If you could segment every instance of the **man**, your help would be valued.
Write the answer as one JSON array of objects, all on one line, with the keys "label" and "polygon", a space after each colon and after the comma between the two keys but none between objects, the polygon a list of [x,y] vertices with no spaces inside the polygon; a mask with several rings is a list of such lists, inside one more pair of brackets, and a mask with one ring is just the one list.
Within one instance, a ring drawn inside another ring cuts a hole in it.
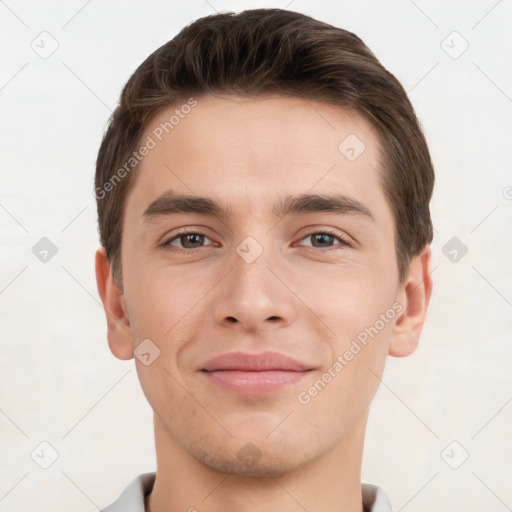
[{"label": "man", "polygon": [[194,22],[149,57],[128,80],[99,150],[95,185],[102,247],[96,253],[97,286],[106,311],[109,348],[118,359],[135,359],[141,385],[154,413],[157,470],[136,478],[107,512],[241,511],[380,512],[392,510],[383,489],[361,482],[361,465],[366,419],[388,355],[407,356],[417,347],[432,288],[429,272],[432,231],[429,208],[434,176],[428,149],[414,111],[401,85],[355,35],[292,11],[262,9],[207,17]]}]

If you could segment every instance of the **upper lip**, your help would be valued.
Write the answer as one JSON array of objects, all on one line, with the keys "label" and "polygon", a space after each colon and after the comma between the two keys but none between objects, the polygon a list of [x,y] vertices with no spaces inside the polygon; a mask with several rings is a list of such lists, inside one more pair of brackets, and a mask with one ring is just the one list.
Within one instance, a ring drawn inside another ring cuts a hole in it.
[{"label": "upper lip", "polygon": [[272,370],[293,371],[305,371],[312,368],[288,356],[275,352],[269,351],[257,353],[246,353],[238,351],[238,352],[225,353],[215,357],[206,362],[201,369],[204,371],[237,370],[242,371],[268,371]]}]

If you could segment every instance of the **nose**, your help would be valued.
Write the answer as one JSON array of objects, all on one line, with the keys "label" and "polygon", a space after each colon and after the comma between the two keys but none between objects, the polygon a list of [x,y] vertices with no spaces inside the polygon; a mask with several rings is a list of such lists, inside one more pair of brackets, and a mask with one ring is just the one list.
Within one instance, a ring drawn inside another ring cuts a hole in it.
[{"label": "nose", "polygon": [[219,284],[215,301],[215,320],[224,326],[252,332],[265,331],[276,329],[292,324],[296,317],[299,301],[292,291],[294,287],[290,273],[286,271],[285,266],[279,262],[278,256],[271,256],[268,249],[264,251],[253,260],[245,257],[243,252],[235,253],[231,259],[231,270]]}]

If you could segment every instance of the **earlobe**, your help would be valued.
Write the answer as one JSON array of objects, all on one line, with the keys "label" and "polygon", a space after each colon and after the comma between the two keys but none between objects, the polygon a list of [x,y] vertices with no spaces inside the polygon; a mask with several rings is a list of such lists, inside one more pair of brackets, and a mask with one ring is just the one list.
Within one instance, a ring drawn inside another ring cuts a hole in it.
[{"label": "earlobe", "polygon": [[95,259],[95,269],[98,292],[102,301],[106,315],[107,325],[107,335],[109,346],[113,354],[118,358],[124,360],[130,359],[134,357],[134,351],[129,320],[127,314],[126,302],[124,296],[117,286],[112,276],[110,264],[104,247],[100,247],[96,252]]},{"label": "earlobe", "polygon": [[430,273],[430,267],[431,251],[429,246],[425,246],[420,254],[411,259],[407,276],[401,289],[400,297],[400,301],[403,305],[403,309],[401,315],[395,324],[389,348],[389,354],[396,357],[403,357],[409,355],[414,352],[418,345],[420,336],[425,320],[432,289],[432,279]]}]

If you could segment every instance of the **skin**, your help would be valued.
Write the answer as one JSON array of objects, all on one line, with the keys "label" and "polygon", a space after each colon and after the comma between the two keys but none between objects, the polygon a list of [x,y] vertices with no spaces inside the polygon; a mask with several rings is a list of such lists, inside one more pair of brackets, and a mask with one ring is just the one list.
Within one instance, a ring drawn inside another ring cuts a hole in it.
[{"label": "skin", "polygon": [[[379,137],[371,124],[359,115],[328,104],[276,96],[253,98],[202,96],[194,109],[141,161],[135,183],[127,198],[122,239],[123,291],[115,285],[103,247],[96,252],[96,273],[99,292],[107,314],[108,340],[113,354],[120,359],[134,358],[134,348],[148,338],[160,349],[160,356],[147,366],[135,359],[141,386],[153,409],[157,463],[156,482],[147,502],[151,512],[268,510],[321,512],[362,512],[360,472],[365,429],[370,403],[377,389],[387,355],[405,356],[416,350],[431,292],[429,246],[412,259],[405,281],[399,283],[394,238],[395,222],[381,186]],[[209,384],[198,369],[211,357],[233,350],[252,352],[273,350],[309,364],[313,369],[300,381],[273,393],[256,396],[236,395]],[[320,212],[275,216],[271,209],[280,198],[301,193],[323,193],[341,192],[365,205],[373,217],[356,213],[339,214]],[[215,199],[232,209],[228,217],[181,214],[159,216],[145,222],[141,215],[150,202],[167,190]],[[319,379],[365,327],[371,326],[395,303],[402,309],[308,404],[299,403],[297,396]],[[337,148],[349,134],[355,134],[367,147],[355,161],[349,161]],[[250,235],[264,251],[249,264],[235,250]],[[206,234],[204,239],[175,238],[170,249],[158,245],[184,230]],[[141,140],[175,111],[175,105],[154,118]],[[248,466],[237,455],[243,447],[260,459]],[[315,233],[334,232],[334,236],[318,243]]]}]

